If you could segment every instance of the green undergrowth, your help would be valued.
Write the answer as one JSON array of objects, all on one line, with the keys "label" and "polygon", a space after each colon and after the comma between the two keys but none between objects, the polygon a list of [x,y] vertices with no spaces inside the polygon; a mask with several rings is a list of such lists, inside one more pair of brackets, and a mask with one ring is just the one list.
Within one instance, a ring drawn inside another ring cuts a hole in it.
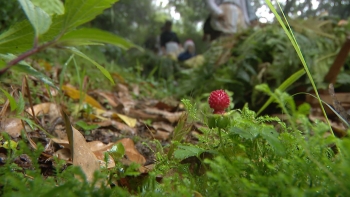
[{"label": "green undergrowth", "polygon": [[[329,134],[328,125],[320,121],[310,122],[307,117],[310,107],[307,103],[296,107],[292,98],[287,93],[275,92],[270,92],[276,99],[281,108],[288,118],[285,122],[273,116],[258,116],[246,106],[241,109],[227,111],[228,124],[221,128],[222,143],[219,139],[219,128],[202,127],[197,144],[187,143],[181,139],[188,134],[187,126],[195,121],[207,124],[207,117],[198,115],[201,109],[196,108],[194,104],[187,100],[182,101],[187,110],[188,118],[181,120],[176,129],[170,147],[162,147],[160,143],[156,151],[156,164],[153,170],[145,175],[140,175],[132,165],[129,170],[117,162],[115,168],[96,173],[96,184],[81,181],[76,177],[85,177],[80,169],[72,166],[67,167],[60,161],[54,159],[55,175],[43,178],[39,167],[36,162],[43,148],[40,144],[37,151],[32,151],[27,147],[25,138],[18,144],[18,148],[8,148],[8,158],[5,165],[0,168],[0,174],[1,196],[75,196],[165,196],[192,196],[196,194],[204,196],[346,196],[350,194],[348,178],[350,174],[349,166],[350,142],[349,138],[338,139]],[[30,155],[34,167],[28,169],[19,168],[12,160],[23,153]],[[113,185],[113,180],[119,180],[126,177],[129,182],[129,187]],[[269,91],[267,86],[263,85],[257,89],[265,92]],[[338,150],[342,151],[341,155],[337,154]]]}]

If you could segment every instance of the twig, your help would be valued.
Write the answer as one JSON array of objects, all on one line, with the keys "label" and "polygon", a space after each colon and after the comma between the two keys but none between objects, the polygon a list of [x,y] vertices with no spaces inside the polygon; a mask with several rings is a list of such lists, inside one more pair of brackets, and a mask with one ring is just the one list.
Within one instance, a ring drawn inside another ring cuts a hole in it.
[{"label": "twig", "polygon": [[45,43],[39,46],[35,46],[31,49],[26,52],[23,53],[16,58],[7,63],[7,66],[4,68],[0,70],[0,76],[7,72],[8,70],[19,62],[36,53],[37,53],[51,45],[55,43],[57,39],[54,40],[50,42]]}]

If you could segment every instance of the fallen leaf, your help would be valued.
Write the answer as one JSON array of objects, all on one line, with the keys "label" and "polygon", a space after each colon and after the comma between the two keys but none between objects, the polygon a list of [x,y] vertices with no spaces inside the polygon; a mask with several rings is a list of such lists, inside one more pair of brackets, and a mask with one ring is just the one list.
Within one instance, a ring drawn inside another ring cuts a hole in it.
[{"label": "fallen leaf", "polygon": [[135,147],[135,145],[133,141],[129,138],[125,138],[115,142],[118,143],[118,142],[122,143],[125,149],[125,153],[128,159],[131,161],[142,165],[145,164],[146,160],[143,155],[140,154]]},{"label": "fallen leaf", "polygon": [[118,105],[114,98],[114,95],[113,94],[100,91],[95,91],[95,93],[101,96],[107,100],[109,104],[113,107],[117,107]]},{"label": "fallen leaf", "polygon": [[63,139],[55,138],[51,138],[52,141],[66,148],[70,148],[70,145],[68,139]]},{"label": "fallen leaf", "polygon": [[157,130],[155,134],[153,134],[153,136],[155,139],[162,140],[167,140],[169,138],[170,134],[169,132],[165,132],[163,131]]},{"label": "fallen leaf", "polygon": [[60,149],[54,153],[53,152],[53,156],[58,157],[56,158],[61,159],[67,161],[71,161],[72,155],[71,157],[71,152],[69,148],[62,148],[64,149]]},{"label": "fallen leaf", "polygon": [[113,119],[112,123],[113,127],[114,127],[120,131],[126,131],[132,134],[133,135],[137,134],[136,133],[136,129],[134,128],[132,128],[125,124],[117,121],[114,121]]},{"label": "fallen leaf", "polygon": [[104,144],[103,142],[99,141],[93,141],[91,142],[87,142],[87,144],[91,151],[95,152],[98,151],[108,151],[115,143]]},{"label": "fallen leaf", "polygon": [[159,101],[153,106],[161,110],[165,110],[171,112],[175,110],[177,108],[178,104],[178,103],[174,101],[172,102],[173,104],[171,105],[167,103],[161,102],[163,101]]},{"label": "fallen leaf", "polygon": [[152,127],[156,129],[157,130],[162,130],[166,131],[170,133],[174,131],[174,127],[173,127],[170,125],[163,122],[154,122],[153,124],[152,122]]},{"label": "fallen leaf", "polygon": [[73,127],[72,127],[68,116],[62,111],[61,111],[66,127],[66,131],[67,133],[70,146],[71,154],[72,152],[72,157],[73,165],[80,166],[83,171],[85,174],[88,181],[93,181],[93,175],[95,171],[100,169],[100,165],[98,160],[95,155],[90,149],[83,135],[77,130]]},{"label": "fallen leaf", "polygon": [[134,118],[129,117],[125,115],[120,114],[112,111],[108,111],[96,108],[94,111],[97,118],[98,117],[105,117],[119,119],[126,123],[127,125],[131,127],[135,127],[137,122],[138,121]]},{"label": "fallen leaf", "polygon": [[144,109],[144,111],[149,114],[156,115],[157,115],[161,118],[163,118],[167,120],[171,123],[174,123],[179,120],[183,112],[176,112],[172,113],[165,111],[160,110],[155,108],[148,108]]},{"label": "fallen leaf", "polygon": [[5,131],[7,133],[12,137],[14,138],[18,138],[21,134],[21,131],[23,128],[22,124],[20,119],[14,118],[3,118],[1,121],[1,131]]},{"label": "fallen leaf", "polygon": [[[41,103],[34,106],[33,107],[34,112],[35,116],[44,115],[48,115],[50,117],[56,117],[60,116],[60,109],[59,105],[58,105],[54,103]],[[30,107],[26,109],[26,110],[31,116],[33,116],[32,109]]]},{"label": "fallen leaf", "polygon": [[84,98],[84,102],[88,103],[89,104],[94,107],[98,108],[99,109],[104,109],[100,104],[100,103],[90,96],[84,93],[85,92],[80,92],[80,91],[76,89],[72,86],[68,84],[69,85],[64,85],[62,86],[62,90],[70,97],[73,99],[78,100],[82,97]]},{"label": "fallen leaf", "polygon": [[127,125],[131,127],[135,127],[137,122],[136,119],[130,117],[117,113],[116,113],[120,119],[122,119]]}]

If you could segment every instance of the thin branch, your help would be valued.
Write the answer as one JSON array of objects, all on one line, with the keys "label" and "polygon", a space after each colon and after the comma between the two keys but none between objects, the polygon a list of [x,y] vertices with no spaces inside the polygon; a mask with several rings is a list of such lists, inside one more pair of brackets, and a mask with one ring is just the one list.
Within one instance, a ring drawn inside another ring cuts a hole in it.
[{"label": "thin branch", "polygon": [[58,40],[56,39],[50,42],[45,43],[39,46],[36,46],[26,52],[23,53],[16,58],[7,63],[7,66],[4,68],[0,70],[0,76],[1,76],[8,71],[8,70],[19,62],[34,54],[39,52],[51,45],[55,43]]}]

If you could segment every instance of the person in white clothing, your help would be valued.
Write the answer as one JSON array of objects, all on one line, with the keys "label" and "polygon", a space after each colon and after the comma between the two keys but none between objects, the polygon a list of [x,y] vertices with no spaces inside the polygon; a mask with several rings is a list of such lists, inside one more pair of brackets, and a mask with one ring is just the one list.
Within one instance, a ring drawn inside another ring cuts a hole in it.
[{"label": "person in white clothing", "polygon": [[231,56],[231,49],[233,48],[236,41],[233,37],[251,25],[257,22],[257,17],[253,8],[250,3],[250,0],[205,0],[210,11],[211,12],[210,17],[206,21],[203,28],[204,34],[204,39],[207,40],[208,34],[211,42],[211,47],[203,54],[208,63],[217,66],[221,65],[227,62]]},{"label": "person in white clothing", "polygon": [[210,25],[213,29],[221,32],[225,35],[231,35],[247,28],[253,22],[255,23],[257,19],[254,9],[251,5],[249,0],[205,0],[211,13]]}]

